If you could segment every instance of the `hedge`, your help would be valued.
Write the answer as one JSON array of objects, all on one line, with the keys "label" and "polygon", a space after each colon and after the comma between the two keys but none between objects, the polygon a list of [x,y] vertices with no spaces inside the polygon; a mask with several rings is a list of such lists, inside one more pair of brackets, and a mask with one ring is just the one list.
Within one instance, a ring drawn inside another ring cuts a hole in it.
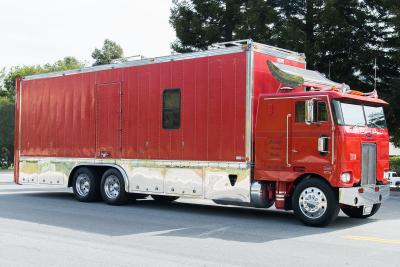
[{"label": "hedge", "polygon": [[9,168],[13,164],[14,146],[14,103],[6,98],[0,98],[0,168]]}]

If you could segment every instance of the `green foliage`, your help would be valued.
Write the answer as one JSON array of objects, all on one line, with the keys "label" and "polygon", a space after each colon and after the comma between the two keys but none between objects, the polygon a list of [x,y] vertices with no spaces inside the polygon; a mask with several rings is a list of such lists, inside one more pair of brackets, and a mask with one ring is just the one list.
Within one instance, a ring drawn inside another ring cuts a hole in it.
[{"label": "green foliage", "polygon": [[65,57],[64,59],[56,61],[55,63],[51,64],[28,66],[22,66],[14,67],[7,73],[4,69],[0,71],[0,168],[9,168],[13,162],[14,146],[14,116],[15,108],[14,104],[15,94],[15,86],[16,78],[37,74],[82,68],[84,65],[73,57]]},{"label": "green foliage", "polygon": [[0,156],[0,168],[6,168],[10,167],[13,161],[13,157],[14,127],[14,103],[5,97],[0,97]]},{"label": "green foliage", "polygon": [[391,171],[395,171],[398,174],[400,174],[400,157],[391,157],[390,160],[390,169]]},{"label": "green foliage", "polygon": [[315,69],[325,74],[334,81],[347,83],[354,89],[366,92],[373,90],[375,81],[374,76],[374,60],[377,59],[377,90],[380,96],[391,104],[387,111],[389,130],[395,144],[400,146],[400,71],[400,2],[396,0],[306,0],[204,0],[174,0],[169,21],[176,31],[177,39],[171,46],[174,51],[181,52],[193,51],[206,49],[211,43],[251,38],[256,41],[304,53],[306,54],[308,68]]},{"label": "green foliage", "polygon": [[23,77],[36,74],[47,73],[51,72],[62,71],[81,68],[85,65],[73,57],[65,57],[65,58],[56,62],[52,64],[39,65],[27,66],[19,66],[12,68],[4,78],[4,83],[3,87],[5,92],[4,95],[8,97],[9,99],[14,100],[15,96],[15,83],[17,77]]},{"label": "green foliage", "polygon": [[123,51],[122,47],[115,42],[105,38],[103,46],[101,49],[95,48],[95,49],[92,54],[92,58],[96,61],[95,62],[92,66],[100,65],[109,64],[115,59],[122,58],[123,56]]},{"label": "green foliage", "polygon": [[170,18],[171,25],[175,28],[178,39],[171,45],[173,50],[180,52],[185,52],[205,49],[213,43],[244,39],[252,37],[261,42],[272,38],[273,32],[272,26],[274,21],[278,19],[278,14],[267,1],[261,0],[244,1],[238,0],[202,0],[184,1],[174,0]]}]

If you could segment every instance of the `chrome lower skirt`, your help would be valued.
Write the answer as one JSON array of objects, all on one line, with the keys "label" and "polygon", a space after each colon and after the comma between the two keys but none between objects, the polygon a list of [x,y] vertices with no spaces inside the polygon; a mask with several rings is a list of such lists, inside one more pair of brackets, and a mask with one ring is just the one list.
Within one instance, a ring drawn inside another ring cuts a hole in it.
[{"label": "chrome lower skirt", "polygon": [[188,161],[144,160],[132,160],[128,159],[116,160],[87,159],[71,158],[52,158],[24,157],[20,159],[19,183],[24,184],[40,184],[52,186],[56,185],[67,187],[69,183],[70,175],[74,169],[80,166],[105,166],[114,167],[118,169],[124,177],[126,191],[133,193],[165,195],[181,196],[225,201],[250,203],[250,164],[243,162],[222,162]]}]

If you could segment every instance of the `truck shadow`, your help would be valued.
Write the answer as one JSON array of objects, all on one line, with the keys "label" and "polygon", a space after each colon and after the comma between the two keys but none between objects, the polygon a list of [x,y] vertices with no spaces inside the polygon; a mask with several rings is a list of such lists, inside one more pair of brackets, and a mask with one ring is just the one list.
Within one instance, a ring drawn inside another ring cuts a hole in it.
[{"label": "truck shadow", "polygon": [[[4,218],[35,223],[110,236],[138,235],[167,236],[205,239],[210,238],[243,242],[258,243],[268,242],[273,240],[286,239],[309,235],[332,232],[351,228],[381,220],[386,214],[383,209],[383,216],[363,220],[346,218],[343,214],[330,226],[323,228],[308,227],[301,224],[292,212],[273,210],[263,210],[237,207],[196,204],[181,202],[176,202],[165,204],[150,200],[139,200],[124,206],[115,207],[109,206],[101,202],[89,203],[77,202],[70,192],[53,192],[51,193],[38,193],[8,194],[0,195],[0,218]],[[395,216],[400,219],[400,212],[396,212]]]}]

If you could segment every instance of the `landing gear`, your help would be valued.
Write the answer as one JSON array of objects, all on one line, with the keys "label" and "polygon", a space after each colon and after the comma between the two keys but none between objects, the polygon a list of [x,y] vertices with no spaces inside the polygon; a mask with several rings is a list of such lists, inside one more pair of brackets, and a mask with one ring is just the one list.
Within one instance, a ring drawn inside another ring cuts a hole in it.
[{"label": "landing gear", "polygon": [[320,179],[311,177],[312,178],[307,178],[301,181],[295,188],[292,200],[293,209],[296,215],[305,225],[314,226],[323,226],[327,225],[336,219],[340,210],[337,194],[327,183]]}]

